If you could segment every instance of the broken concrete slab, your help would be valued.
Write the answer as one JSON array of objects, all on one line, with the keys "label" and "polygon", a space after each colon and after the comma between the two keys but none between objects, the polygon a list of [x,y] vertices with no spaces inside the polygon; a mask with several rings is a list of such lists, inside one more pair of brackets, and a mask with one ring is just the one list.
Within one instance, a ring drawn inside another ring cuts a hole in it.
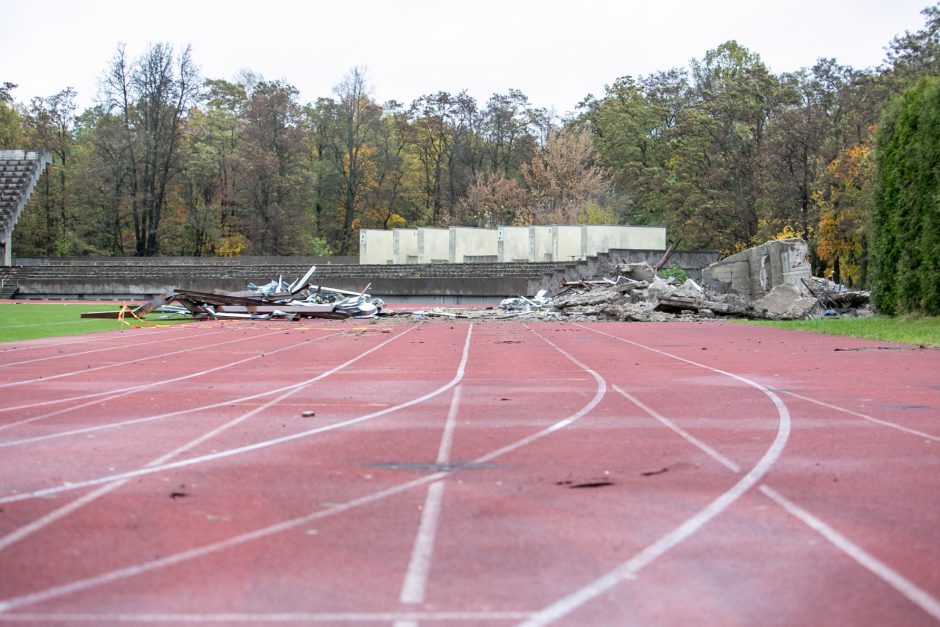
[{"label": "broken concrete slab", "polygon": [[760,317],[776,320],[792,320],[804,318],[819,306],[818,298],[804,296],[797,287],[789,283],[785,283],[775,287],[766,295],[753,303],[753,310]]},{"label": "broken concrete slab", "polygon": [[781,240],[775,240],[737,253],[709,266],[703,270],[703,282],[706,289],[718,293],[734,293],[755,300],[760,299],[776,287],[783,284],[792,284],[802,291],[803,287],[802,280],[811,278],[811,268],[808,244],[799,237]]},{"label": "broken concrete slab", "polygon": [[617,272],[623,276],[638,281],[652,282],[656,277],[656,272],[650,264],[644,261],[635,263],[621,263],[616,266]]}]

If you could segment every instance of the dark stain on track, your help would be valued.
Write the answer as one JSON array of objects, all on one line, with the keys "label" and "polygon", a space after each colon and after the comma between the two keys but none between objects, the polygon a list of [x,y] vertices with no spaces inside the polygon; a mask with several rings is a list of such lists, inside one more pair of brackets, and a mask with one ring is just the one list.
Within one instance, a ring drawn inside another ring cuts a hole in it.
[{"label": "dark stain on track", "polygon": [[614,482],[607,480],[602,480],[582,482],[575,483],[575,482],[568,480],[556,482],[556,485],[563,486],[573,489],[587,489],[611,486],[615,485]]},{"label": "dark stain on track", "polygon": [[499,468],[502,466],[496,464],[476,463],[470,462],[434,463],[394,462],[382,462],[367,465],[370,467],[411,472],[451,472],[459,470],[483,470]]}]

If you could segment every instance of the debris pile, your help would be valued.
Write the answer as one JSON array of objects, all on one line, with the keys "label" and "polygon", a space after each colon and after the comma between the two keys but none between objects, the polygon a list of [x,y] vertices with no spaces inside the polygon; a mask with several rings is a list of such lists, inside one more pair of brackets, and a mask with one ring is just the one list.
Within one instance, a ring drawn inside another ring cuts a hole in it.
[{"label": "debris pile", "polygon": [[743,252],[706,270],[709,286],[705,287],[690,279],[683,282],[657,276],[656,269],[645,262],[616,265],[617,277],[566,282],[550,299],[540,293],[536,299],[517,298],[504,300],[499,307],[515,316],[590,320],[641,321],[664,321],[676,319],[708,319],[725,316],[759,319],[789,320],[820,316],[871,316],[869,293],[850,289],[827,280],[810,276],[805,255],[808,249],[802,240],[774,241]]},{"label": "debris pile", "polygon": [[[657,267],[644,262],[619,264],[613,268],[617,278],[567,281],[551,296],[544,289],[531,297],[521,296],[503,299],[496,308],[442,308],[384,311],[385,302],[369,295],[371,283],[359,293],[310,284],[315,265],[301,278],[287,284],[282,277],[260,286],[249,284],[246,291],[233,292],[218,290],[205,292],[177,288],[129,312],[136,317],[155,310],[173,313],[187,313],[199,319],[233,319],[372,318],[378,315],[408,317],[418,320],[431,318],[502,319],[515,318],[557,320],[665,321],[676,319],[709,319],[726,316],[761,319],[788,320],[819,316],[870,316],[868,292],[854,291],[830,281],[809,276],[808,247],[802,239],[777,240],[743,251],[709,266],[703,272],[703,286],[689,278],[683,282],[658,276]],[[81,317],[118,317],[120,312],[88,313]]]},{"label": "debris pile", "polygon": [[[285,283],[282,277],[261,286],[249,284],[247,290],[234,292],[219,290],[208,292],[183,289],[175,289],[159,296],[133,310],[132,315],[139,316],[154,311],[170,313],[188,313],[197,319],[269,319],[292,320],[303,318],[328,318],[335,319],[376,317],[385,305],[382,300],[369,295],[371,283],[361,292],[354,292],[310,284],[309,280],[317,268],[313,265],[304,276],[289,284]],[[117,317],[117,312],[82,313],[83,318]]]}]

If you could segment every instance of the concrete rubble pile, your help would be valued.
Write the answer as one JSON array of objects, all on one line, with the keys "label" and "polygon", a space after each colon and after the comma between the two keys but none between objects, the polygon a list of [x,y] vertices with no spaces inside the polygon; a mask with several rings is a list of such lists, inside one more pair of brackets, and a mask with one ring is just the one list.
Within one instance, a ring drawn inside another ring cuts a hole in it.
[{"label": "concrete rubble pile", "polygon": [[616,278],[566,282],[551,298],[541,292],[532,298],[521,297],[504,299],[497,310],[469,311],[440,309],[417,312],[422,317],[512,318],[631,321],[701,320],[724,316],[757,319],[789,320],[823,316],[871,316],[869,294],[811,276],[807,245],[801,238],[769,242],[729,257],[704,269],[702,285],[690,279],[680,283],[671,278],[661,278],[647,262],[620,264],[615,267]]},{"label": "concrete rubble pile", "polygon": [[552,307],[565,313],[588,316],[603,320],[640,321],[660,321],[678,318],[705,319],[726,316],[760,319],[790,320],[821,316],[871,316],[869,294],[811,276],[807,245],[801,238],[770,242],[739,253],[710,266],[703,271],[703,286],[690,279],[680,284],[674,280],[659,278],[647,263],[621,264],[616,269],[619,274],[617,280],[566,285],[565,290],[552,300]]},{"label": "concrete rubble pile", "polygon": [[[382,300],[368,295],[371,284],[359,293],[310,284],[309,281],[316,269],[313,265],[304,276],[289,284],[283,281],[282,277],[261,286],[249,284],[245,291],[231,291],[215,290],[208,292],[180,289],[171,290],[130,311],[131,315],[140,316],[153,311],[171,314],[187,313],[198,319],[227,319],[296,320],[302,318],[359,319],[376,317],[385,305]],[[94,312],[81,314],[83,318],[107,318],[118,317],[125,312]]]}]

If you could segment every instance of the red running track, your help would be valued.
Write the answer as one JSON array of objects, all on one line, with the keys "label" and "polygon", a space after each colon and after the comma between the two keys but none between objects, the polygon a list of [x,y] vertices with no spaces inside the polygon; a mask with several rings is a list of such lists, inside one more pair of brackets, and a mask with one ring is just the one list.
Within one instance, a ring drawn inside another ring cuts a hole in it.
[{"label": "red running track", "polygon": [[216,323],[102,334],[90,341],[61,338],[0,345],[0,620],[16,624],[349,624],[886,625],[928,625],[940,622],[940,351],[723,323],[617,324],[428,323],[327,321],[314,324]]}]

